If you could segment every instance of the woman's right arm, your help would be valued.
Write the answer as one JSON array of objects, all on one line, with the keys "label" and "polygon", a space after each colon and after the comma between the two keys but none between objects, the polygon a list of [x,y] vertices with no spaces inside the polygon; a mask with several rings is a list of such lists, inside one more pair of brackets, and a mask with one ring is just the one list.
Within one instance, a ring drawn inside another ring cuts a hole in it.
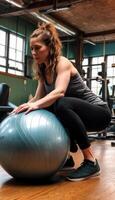
[{"label": "woman's right arm", "polygon": [[42,98],[46,95],[45,92],[44,84],[42,80],[39,80],[38,82],[38,86],[35,93],[34,97],[30,100],[29,99],[28,103],[37,101],[38,100]]},{"label": "woman's right arm", "polygon": [[39,80],[38,82],[38,86],[36,90],[35,95],[31,100],[26,103],[22,104],[14,109],[10,114],[17,113],[20,111],[20,113],[22,109],[23,111],[28,109],[29,105],[29,103],[33,103],[42,98],[45,96],[45,90],[43,81]]}]

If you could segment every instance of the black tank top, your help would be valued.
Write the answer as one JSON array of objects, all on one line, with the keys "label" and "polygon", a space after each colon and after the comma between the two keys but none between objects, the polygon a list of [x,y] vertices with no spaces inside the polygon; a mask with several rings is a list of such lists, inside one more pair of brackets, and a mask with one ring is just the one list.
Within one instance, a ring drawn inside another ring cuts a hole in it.
[{"label": "black tank top", "polygon": [[[88,88],[81,77],[79,73],[77,74],[72,77],[71,78],[66,91],[65,96],[70,97],[76,97],[87,101],[92,104],[103,105],[104,105],[108,103],[104,102],[96,95]],[[51,92],[51,91],[55,89],[55,85],[54,83],[50,84],[49,85],[46,81],[44,82],[46,93],[47,94]]]}]

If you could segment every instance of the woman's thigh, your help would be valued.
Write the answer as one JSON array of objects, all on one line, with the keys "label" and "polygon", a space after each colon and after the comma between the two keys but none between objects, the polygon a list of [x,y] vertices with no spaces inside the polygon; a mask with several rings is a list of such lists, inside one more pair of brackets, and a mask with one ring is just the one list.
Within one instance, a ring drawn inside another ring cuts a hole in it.
[{"label": "woman's thigh", "polygon": [[84,124],[87,130],[92,131],[101,130],[108,126],[109,123],[111,119],[111,115],[107,106],[102,106],[91,104],[88,102],[84,100],[79,99],[79,98],[68,97],[64,97],[57,101],[55,108],[61,112],[63,112],[63,116],[66,110],[71,110],[75,112],[80,118]]}]

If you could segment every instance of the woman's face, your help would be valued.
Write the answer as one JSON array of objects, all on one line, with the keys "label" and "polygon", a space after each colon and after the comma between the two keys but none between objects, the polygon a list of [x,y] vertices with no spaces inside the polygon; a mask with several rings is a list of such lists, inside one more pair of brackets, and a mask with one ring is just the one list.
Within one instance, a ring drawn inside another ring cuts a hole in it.
[{"label": "woman's face", "polygon": [[47,64],[48,62],[49,51],[49,47],[44,44],[43,42],[38,40],[38,38],[31,38],[30,41],[30,45],[31,51],[33,58],[37,64],[41,64],[43,63]]}]

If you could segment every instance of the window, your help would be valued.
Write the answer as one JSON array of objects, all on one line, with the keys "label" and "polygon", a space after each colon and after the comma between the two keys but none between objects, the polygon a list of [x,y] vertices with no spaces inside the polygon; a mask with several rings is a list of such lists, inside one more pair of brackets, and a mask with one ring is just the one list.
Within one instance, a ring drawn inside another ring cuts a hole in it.
[{"label": "window", "polygon": [[2,30],[0,30],[0,71],[1,71],[5,72],[6,68],[5,70],[6,62],[6,32]]},{"label": "window", "polygon": [[109,83],[108,86],[110,95],[112,95],[112,89],[114,84],[115,86],[115,67],[111,67],[113,66],[111,65],[115,63],[115,55],[111,56],[108,56],[107,59],[107,78],[109,79]]},{"label": "window", "polygon": [[[0,71],[5,72],[6,72],[17,75],[24,76],[24,64],[25,46],[25,41],[24,37],[21,36],[17,34],[4,30],[1,29],[0,32]],[[6,39],[9,38],[8,40]]]},{"label": "window", "polygon": [[9,57],[8,64],[9,64],[8,71],[10,73],[18,75],[24,75],[24,39],[21,37],[14,34],[10,33],[9,42],[9,52],[8,59]]},{"label": "window", "polygon": [[[95,57],[93,58],[92,59],[92,79],[96,79],[97,75],[98,77],[98,72],[101,72],[102,70],[102,68],[101,63],[104,62],[104,57]],[[99,95],[100,91],[100,90],[102,86],[101,82],[95,81],[97,80],[92,80],[91,84],[91,88],[94,93],[98,95]]]},{"label": "window", "polygon": [[88,65],[88,58],[84,58],[82,64],[82,66],[87,65]]},{"label": "window", "polygon": [[88,62],[88,58],[84,58],[82,63],[83,77],[85,79],[87,79],[87,74]]}]

